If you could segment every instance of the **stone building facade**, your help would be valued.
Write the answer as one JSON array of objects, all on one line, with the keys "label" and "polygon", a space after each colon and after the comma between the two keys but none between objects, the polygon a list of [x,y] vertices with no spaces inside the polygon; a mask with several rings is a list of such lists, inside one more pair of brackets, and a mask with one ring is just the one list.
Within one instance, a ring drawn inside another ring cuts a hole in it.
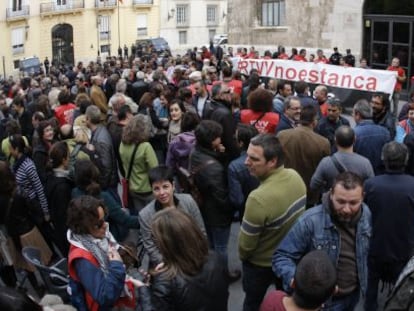
[{"label": "stone building facade", "polygon": [[[228,4],[229,20],[229,42],[237,44],[270,46],[275,48],[279,45],[290,47],[301,47],[331,49],[336,46],[343,51],[347,48],[360,55],[362,38],[362,14],[363,0],[316,0],[274,1],[276,2],[257,0],[250,1],[238,0],[229,0]],[[280,14],[280,21],[266,19],[267,8],[276,11]],[[264,6],[269,3],[281,4],[279,9],[272,6]]]},{"label": "stone building facade", "polygon": [[[410,0],[257,0],[248,1],[240,0],[228,0],[228,33],[229,43],[235,46],[255,46],[260,52],[268,49],[274,52],[279,45],[286,47],[286,51],[290,54],[290,48],[306,48],[308,53],[314,53],[316,49],[321,48],[328,57],[333,51],[333,47],[337,47],[342,54],[350,48],[358,63],[360,57],[366,58],[371,67],[377,69],[385,69],[390,63],[393,57],[398,57],[409,77],[414,76],[414,1]],[[408,78],[403,89],[408,90],[411,82]]]}]

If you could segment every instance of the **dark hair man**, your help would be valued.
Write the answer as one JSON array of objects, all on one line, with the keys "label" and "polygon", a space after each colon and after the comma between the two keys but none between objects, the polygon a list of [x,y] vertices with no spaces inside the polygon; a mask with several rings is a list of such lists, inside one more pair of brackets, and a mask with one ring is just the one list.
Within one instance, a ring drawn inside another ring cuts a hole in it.
[{"label": "dark hair man", "polygon": [[271,257],[274,250],[299,215],[304,211],[306,199],[306,187],[299,175],[293,170],[284,168],[284,153],[279,139],[272,134],[260,134],[252,139],[248,148],[245,163],[251,174],[260,180],[260,186],[251,192],[247,199],[245,212],[241,226],[239,237],[239,256],[242,261],[243,275],[243,289],[246,294],[243,307],[243,311],[258,310],[269,285],[277,281],[274,276],[271,269]]},{"label": "dark hair man", "polygon": [[335,131],[341,126],[347,125],[348,126],[350,125],[349,121],[345,118],[341,116],[342,110],[342,106],[340,100],[336,98],[332,98],[327,101],[327,116],[323,117],[319,120],[317,128],[316,127],[316,132],[328,139],[330,143],[331,147],[331,151],[333,154],[336,150],[335,141]]},{"label": "dark hair man", "polygon": [[406,174],[405,169],[409,156],[407,146],[393,141],[383,145],[382,156],[385,168],[385,174],[377,176],[366,181],[365,186],[365,201],[372,211],[373,224],[368,261],[368,286],[365,303],[365,311],[377,310],[378,305],[377,301],[378,285],[380,280],[385,283],[394,284],[403,268],[414,252],[414,228],[412,224],[414,217],[414,177]]},{"label": "dark hair man", "polygon": [[386,128],[390,133],[391,139],[394,139],[396,132],[396,119],[392,114],[390,110],[390,103],[387,94],[381,93],[374,93],[371,99],[371,104],[373,115],[373,119],[374,123],[382,126]]},{"label": "dark hair man", "polygon": [[292,84],[287,81],[283,80],[279,82],[277,86],[277,95],[274,97],[273,102],[273,111],[278,113],[281,114],[283,113],[284,102],[287,97],[292,95],[293,94],[292,89]]},{"label": "dark hair man", "polygon": [[359,300],[361,292],[365,293],[367,286],[367,270],[366,265],[371,234],[371,213],[369,209],[363,202],[363,180],[357,175],[350,172],[345,172],[338,175],[333,184],[331,193],[323,198],[322,204],[306,211],[296,222],[278,246],[273,256],[272,267],[275,274],[283,280],[283,289],[289,293],[293,290],[290,283],[295,274],[297,264],[304,255],[313,250],[318,249],[326,251],[332,262],[336,265],[338,292],[330,300],[325,303],[326,310],[353,310]]},{"label": "dark hair man", "polygon": [[300,260],[297,266],[294,277],[291,282],[291,286],[293,290],[292,296],[288,296],[284,291],[276,290],[267,295],[261,306],[260,311],[284,311],[309,310],[309,311],[320,310],[323,303],[329,299],[334,293],[336,289],[336,269],[333,263],[325,251],[320,250],[316,250],[308,253]]}]

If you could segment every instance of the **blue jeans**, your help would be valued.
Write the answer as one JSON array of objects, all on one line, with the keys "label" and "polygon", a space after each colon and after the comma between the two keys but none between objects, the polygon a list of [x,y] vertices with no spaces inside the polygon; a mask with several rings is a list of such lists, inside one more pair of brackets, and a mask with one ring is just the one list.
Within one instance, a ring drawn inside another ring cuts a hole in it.
[{"label": "blue jeans", "polygon": [[243,289],[245,293],[245,297],[243,305],[243,311],[258,311],[263,300],[267,290],[270,285],[274,284],[277,289],[282,289],[281,282],[276,277],[273,272],[271,267],[263,267],[257,266],[247,261],[243,261],[242,266],[243,271],[242,280]]},{"label": "blue jeans", "polygon": [[227,250],[230,233],[231,225],[225,227],[207,226],[206,225],[206,230],[210,246],[210,248],[214,250],[222,259],[225,263],[227,268],[228,257]]},{"label": "blue jeans", "polygon": [[353,311],[358,303],[360,298],[360,290],[359,288],[347,296],[345,296],[340,298],[336,298],[334,297],[330,299],[325,303],[323,308],[320,310],[327,311]]}]

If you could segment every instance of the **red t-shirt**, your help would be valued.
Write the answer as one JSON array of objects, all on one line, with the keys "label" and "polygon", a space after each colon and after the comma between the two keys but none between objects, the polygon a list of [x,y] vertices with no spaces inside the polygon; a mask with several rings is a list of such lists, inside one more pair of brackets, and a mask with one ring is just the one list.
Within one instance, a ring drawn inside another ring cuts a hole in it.
[{"label": "red t-shirt", "polygon": [[242,81],[233,79],[227,83],[227,86],[232,89],[232,91],[240,96],[242,95],[242,91],[243,87]]},{"label": "red t-shirt", "polygon": [[289,59],[289,58],[288,54],[284,53],[283,53],[279,55],[278,58],[279,59],[285,59],[285,60]]},{"label": "red t-shirt", "polygon": [[324,118],[325,117],[328,115],[328,103],[326,102],[322,104],[320,104],[320,108],[321,114]]},{"label": "red t-shirt", "polygon": [[287,311],[283,304],[283,298],[287,296],[287,294],[282,291],[276,290],[271,292],[264,298],[264,299],[261,305],[260,310],[261,311]]},{"label": "red t-shirt", "polygon": [[[396,71],[398,75],[398,77],[404,77],[405,75],[405,70],[403,68],[399,67],[388,66],[387,70],[392,71]],[[402,90],[402,85],[404,84],[397,79],[396,82],[394,89],[394,91],[399,92]]]},{"label": "red t-shirt", "polygon": [[314,63],[321,63],[328,64],[329,62],[329,60],[325,58],[315,58]]},{"label": "red t-shirt", "polygon": [[294,61],[298,61],[307,62],[307,59],[304,57],[300,55],[295,55],[293,58]]},{"label": "red t-shirt", "polygon": [[73,115],[75,108],[76,110],[76,105],[75,105],[71,103],[68,104],[59,106],[55,108],[55,115],[59,123],[60,127],[66,124],[73,124]]},{"label": "red t-shirt", "polygon": [[274,134],[277,126],[279,122],[279,114],[272,112],[267,112],[257,123],[256,121],[262,116],[263,112],[255,112],[250,109],[245,109],[241,111],[241,123],[251,125],[256,122],[255,126],[259,133],[269,133]]}]

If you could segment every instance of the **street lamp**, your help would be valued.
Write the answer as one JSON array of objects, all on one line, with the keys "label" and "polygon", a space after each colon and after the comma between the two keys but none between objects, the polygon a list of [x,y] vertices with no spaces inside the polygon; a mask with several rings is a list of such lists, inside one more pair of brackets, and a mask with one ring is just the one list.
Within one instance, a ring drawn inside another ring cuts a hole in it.
[{"label": "street lamp", "polygon": [[168,20],[172,19],[174,16],[175,10],[173,7],[168,13]]}]

